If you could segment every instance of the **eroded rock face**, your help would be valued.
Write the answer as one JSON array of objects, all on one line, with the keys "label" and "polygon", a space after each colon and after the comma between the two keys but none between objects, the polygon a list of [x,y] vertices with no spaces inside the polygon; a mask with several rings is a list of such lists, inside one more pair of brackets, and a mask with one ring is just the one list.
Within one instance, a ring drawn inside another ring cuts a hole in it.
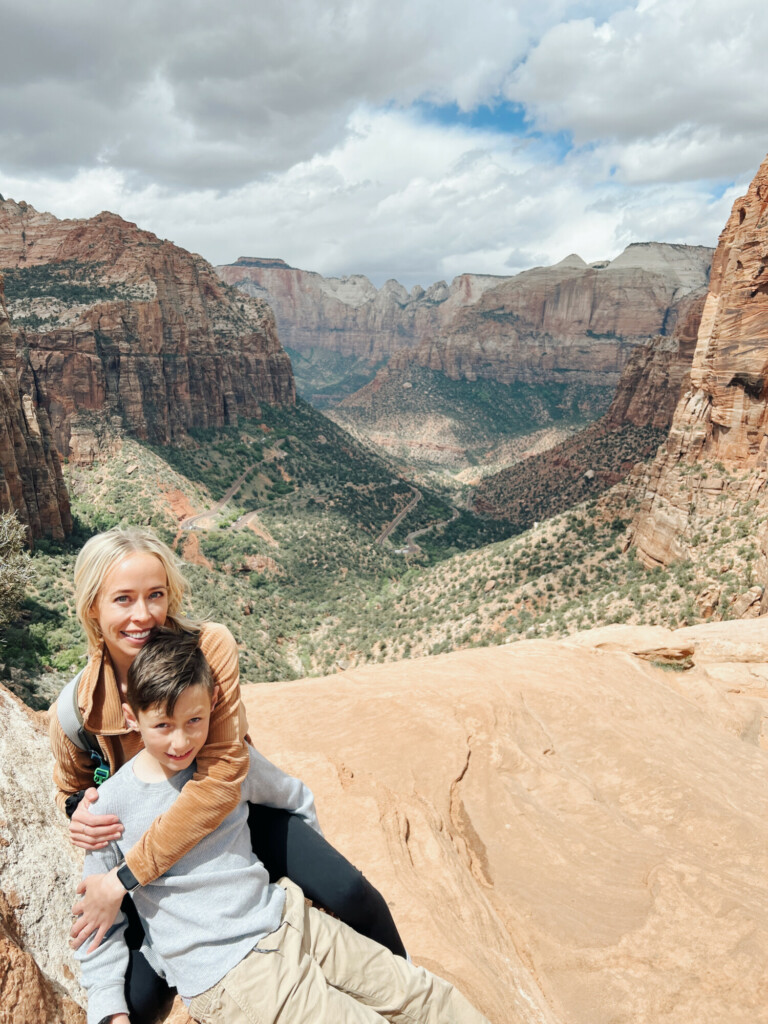
[{"label": "eroded rock face", "polygon": [[[714,256],[710,285],[700,325],[689,385],[677,406],[667,444],[654,465],[634,530],[634,542],[640,556],[648,565],[665,564],[688,555],[690,533],[717,501],[722,508],[756,498],[761,507],[765,504],[768,471],[768,218],[768,159],[759,170],[746,196],[736,201]],[[704,475],[690,472],[697,463],[706,463],[710,470]]]},{"label": "eroded rock face", "polygon": [[237,422],[237,416],[259,417],[261,403],[290,404],[296,399],[290,363],[278,340],[273,316],[266,304],[246,298],[227,288],[204,260],[107,212],[87,220],[61,220],[9,199],[0,203],[0,267],[13,268],[12,314],[18,327],[24,329],[31,373],[45,387],[45,400],[58,450],[69,455],[72,434],[89,427],[89,414],[95,414],[100,423],[112,421],[140,438],[163,444],[184,439],[189,427],[219,427]]},{"label": "eroded rock face", "polygon": [[678,317],[676,305],[686,295],[705,288],[712,252],[709,248],[652,244],[631,246],[612,262],[590,267],[575,254],[553,267],[537,268],[509,278],[464,274],[447,286],[444,282],[409,292],[392,280],[379,291],[363,276],[332,280],[287,266],[281,261],[241,257],[235,264],[216,268],[223,279],[265,299],[274,307],[283,343],[299,350],[320,346],[345,355],[368,356],[373,363],[400,350],[392,365],[395,369],[411,363],[443,372],[452,379],[487,377],[504,382],[551,380],[576,370],[600,376],[609,374],[614,385],[633,345],[655,334],[672,332]]},{"label": "eroded rock face", "polygon": [[627,423],[639,426],[670,427],[681,394],[689,385],[691,366],[706,295],[697,294],[680,301],[678,309],[678,319],[671,336],[656,336],[634,350],[621,375],[612,404],[606,417],[608,427],[618,427]]},{"label": "eroded rock face", "polygon": [[46,536],[60,539],[72,530],[69,500],[63,480],[60,461],[54,445],[46,407],[46,395],[34,376],[23,372],[28,366],[17,351],[4,299],[4,281],[0,274],[0,511],[14,511],[26,526],[31,540]]},{"label": "eroded rock face", "polygon": [[248,294],[266,300],[274,311],[281,340],[288,347],[302,351],[319,348],[349,356],[363,357],[375,364],[402,347],[412,347],[438,323],[446,322],[463,305],[477,301],[480,295],[499,281],[496,277],[480,275],[461,275],[450,286],[440,281],[425,290],[416,286],[410,293],[396,281],[390,280],[379,290],[363,274],[340,278],[325,278],[319,274],[291,267],[281,260],[240,257],[236,263],[215,268],[221,278]]},{"label": "eroded rock face", "polygon": [[589,267],[575,254],[553,267],[528,270],[485,291],[474,304],[461,308],[443,330],[426,339],[412,354],[398,353],[399,365],[409,361],[444,373],[452,379],[488,378],[507,383],[518,381],[537,383],[579,379],[586,383],[615,385],[634,347],[657,334],[671,335],[679,318],[679,301],[706,286],[711,250],[704,247],[670,246],[650,243],[631,246],[609,264]]}]

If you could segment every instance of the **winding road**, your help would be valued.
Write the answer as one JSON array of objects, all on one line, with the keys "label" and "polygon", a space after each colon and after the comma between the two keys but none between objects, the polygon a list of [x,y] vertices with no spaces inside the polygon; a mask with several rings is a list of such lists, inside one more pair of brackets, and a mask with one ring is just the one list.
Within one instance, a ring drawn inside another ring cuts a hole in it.
[{"label": "winding road", "polygon": [[206,511],[188,517],[179,524],[181,530],[188,530],[197,528],[198,522],[218,513],[221,509],[234,495],[240,488],[249,472],[259,464],[254,464],[253,466],[249,466],[235,481],[225,493],[221,499]]},{"label": "winding road", "polygon": [[422,496],[421,492],[416,488],[412,486],[410,488],[414,496],[411,500],[393,519],[376,539],[375,544],[382,545],[387,542],[391,534],[411,510],[416,507]]}]

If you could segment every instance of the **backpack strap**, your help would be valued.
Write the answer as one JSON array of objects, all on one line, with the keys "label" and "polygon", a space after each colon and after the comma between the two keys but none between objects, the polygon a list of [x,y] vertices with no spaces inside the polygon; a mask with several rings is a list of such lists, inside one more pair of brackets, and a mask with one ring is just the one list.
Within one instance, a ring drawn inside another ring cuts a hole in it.
[{"label": "backpack strap", "polygon": [[85,729],[78,701],[78,686],[85,668],[66,684],[60,693],[56,703],[58,719],[62,729],[71,742],[80,750],[88,753],[94,764],[94,783],[98,786],[110,776],[109,764],[104,757],[96,736]]}]

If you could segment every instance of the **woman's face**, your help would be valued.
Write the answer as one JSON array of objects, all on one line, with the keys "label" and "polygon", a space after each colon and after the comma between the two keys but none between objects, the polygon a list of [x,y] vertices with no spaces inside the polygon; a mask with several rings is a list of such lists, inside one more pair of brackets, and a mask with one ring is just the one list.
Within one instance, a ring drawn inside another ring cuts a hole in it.
[{"label": "woman's face", "polygon": [[154,629],[164,625],[168,609],[168,597],[167,576],[162,563],[154,554],[137,552],[128,556],[112,567],[105,577],[90,613],[98,623],[116,669],[127,669]]}]

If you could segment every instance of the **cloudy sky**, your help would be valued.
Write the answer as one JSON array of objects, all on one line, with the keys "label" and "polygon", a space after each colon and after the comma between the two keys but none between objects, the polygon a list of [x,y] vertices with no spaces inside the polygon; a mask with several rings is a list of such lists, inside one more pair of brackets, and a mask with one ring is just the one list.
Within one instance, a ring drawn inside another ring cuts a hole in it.
[{"label": "cloudy sky", "polygon": [[117,5],[100,0],[0,0],[0,193],[64,217],[84,217],[107,208],[220,264],[244,255],[275,257],[326,274],[365,273],[378,284],[390,277],[422,285],[466,271],[509,274],[577,252],[589,261],[616,255],[630,242],[653,240],[714,245],[735,197],[743,193],[768,149],[764,67],[768,48],[768,19],[759,0],[461,0],[150,0]]}]

